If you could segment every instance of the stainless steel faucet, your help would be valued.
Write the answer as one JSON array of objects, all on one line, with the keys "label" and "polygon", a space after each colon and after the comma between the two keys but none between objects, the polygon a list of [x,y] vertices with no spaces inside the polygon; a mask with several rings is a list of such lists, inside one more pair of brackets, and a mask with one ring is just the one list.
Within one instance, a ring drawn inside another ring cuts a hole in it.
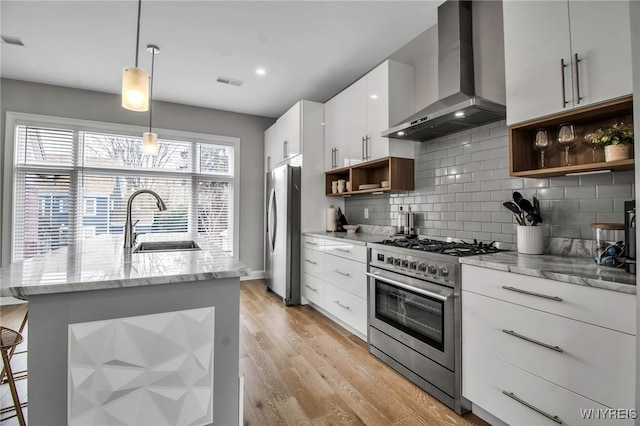
[{"label": "stainless steel faucet", "polygon": [[156,198],[156,201],[159,211],[163,211],[167,210],[166,204],[164,202],[157,193],[151,190],[147,189],[142,189],[137,191],[136,191],[129,197],[127,205],[127,210],[125,226],[124,233],[124,248],[132,248],[135,243],[136,238],[138,234],[133,231],[134,225],[136,224],[132,224],[132,203],[135,197],[142,193],[146,193],[150,194]]}]

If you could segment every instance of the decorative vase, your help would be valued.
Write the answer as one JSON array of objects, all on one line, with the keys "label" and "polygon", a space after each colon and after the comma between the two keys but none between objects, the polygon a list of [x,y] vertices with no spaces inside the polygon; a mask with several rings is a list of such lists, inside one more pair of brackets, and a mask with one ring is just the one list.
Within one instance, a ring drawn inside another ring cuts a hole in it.
[{"label": "decorative vase", "polygon": [[615,145],[608,145],[604,147],[605,155],[605,161],[607,162],[620,160],[629,159],[630,153],[630,145],[620,144]]},{"label": "decorative vase", "polygon": [[525,226],[517,225],[517,245],[519,253],[528,254],[542,254],[544,247],[544,241],[542,233],[542,226]]}]

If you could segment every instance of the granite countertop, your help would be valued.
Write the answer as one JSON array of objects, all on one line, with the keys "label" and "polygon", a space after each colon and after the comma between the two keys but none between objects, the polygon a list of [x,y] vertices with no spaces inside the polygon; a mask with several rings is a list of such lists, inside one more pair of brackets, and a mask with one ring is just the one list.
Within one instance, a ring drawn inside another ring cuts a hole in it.
[{"label": "granite countertop", "polygon": [[104,289],[141,286],[248,276],[250,269],[202,237],[185,234],[146,234],[139,237],[137,242],[169,240],[195,240],[202,249],[198,251],[184,251],[145,253],[132,253],[132,249],[123,248],[123,235],[102,235],[19,262],[0,269],[0,295],[26,299],[31,295],[38,295]]},{"label": "granite countertop", "polygon": [[575,284],[627,293],[636,294],[636,275],[625,272],[623,268],[615,268],[596,265],[590,258],[553,255],[528,255],[515,252],[500,252],[500,253],[460,258],[460,263],[488,268]]},{"label": "granite countertop", "polygon": [[305,235],[326,238],[344,241],[348,241],[354,244],[361,245],[365,245],[368,243],[377,243],[389,238],[388,236],[379,234],[361,233],[362,232],[351,233],[343,232],[315,231],[313,232],[303,232],[303,235]]}]

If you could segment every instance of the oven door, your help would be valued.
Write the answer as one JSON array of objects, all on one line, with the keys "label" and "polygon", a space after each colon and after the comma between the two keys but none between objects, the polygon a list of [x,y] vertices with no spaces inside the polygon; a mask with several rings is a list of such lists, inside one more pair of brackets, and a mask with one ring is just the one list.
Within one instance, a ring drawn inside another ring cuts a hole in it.
[{"label": "oven door", "polygon": [[[450,370],[454,371],[454,289],[442,285],[371,267],[367,274],[369,278],[369,303],[368,312],[369,326],[374,327],[386,334]],[[368,342],[375,346],[375,342]]]}]

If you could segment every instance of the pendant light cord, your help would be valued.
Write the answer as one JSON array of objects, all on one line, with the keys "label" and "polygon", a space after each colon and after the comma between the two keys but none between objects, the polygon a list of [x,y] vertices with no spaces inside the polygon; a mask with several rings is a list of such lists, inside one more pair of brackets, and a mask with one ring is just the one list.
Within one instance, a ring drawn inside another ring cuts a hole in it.
[{"label": "pendant light cord", "polygon": [[150,84],[149,105],[149,131],[151,134],[152,130],[152,109],[153,87],[154,73],[155,51],[156,47],[152,47],[151,54],[152,52],[152,64],[151,71]]},{"label": "pendant light cord", "polygon": [[138,7],[137,28],[136,48],[135,61],[135,66],[137,69],[138,65],[139,49],[140,29],[141,10],[141,6],[142,0],[138,0]]}]

